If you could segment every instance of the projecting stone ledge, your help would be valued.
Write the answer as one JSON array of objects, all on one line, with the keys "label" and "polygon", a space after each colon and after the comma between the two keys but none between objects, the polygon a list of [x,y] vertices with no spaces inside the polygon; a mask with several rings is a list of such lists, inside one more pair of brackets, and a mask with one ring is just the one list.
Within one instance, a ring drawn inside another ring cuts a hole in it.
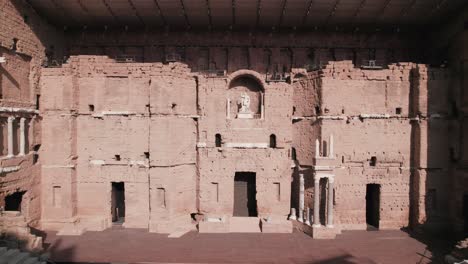
[{"label": "projecting stone ledge", "polygon": [[292,222],[294,227],[295,228],[301,231],[315,239],[335,239],[338,234],[341,234],[341,229],[336,227],[325,227],[327,226],[314,227],[298,221],[293,220]]},{"label": "projecting stone ledge", "polygon": [[269,143],[244,143],[228,142],[230,143],[225,143],[223,146],[227,148],[241,148],[245,149],[254,148],[268,148]]}]

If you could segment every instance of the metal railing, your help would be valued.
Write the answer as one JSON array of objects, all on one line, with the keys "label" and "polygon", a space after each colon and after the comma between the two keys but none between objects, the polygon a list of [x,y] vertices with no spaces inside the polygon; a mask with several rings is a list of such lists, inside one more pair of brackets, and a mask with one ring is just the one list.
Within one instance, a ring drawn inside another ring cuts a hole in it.
[{"label": "metal railing", "polygon": [[271,74],[267,74],[266,77],[266,81],[269,82],[286,82],[288,77],[290,77],[290,74],[288,73],[273,73]]},{"label": "metal railing", "polygon": [[166,54],[165,59],[166,62],[178,62],[182,61],[182,58],[180,54],[176,53],[168,53],[170,54]]},{"label": "metal railing", "polygon": [[380,69],[384,68],[382,62],[377,60],[363,60],[360,66],[363,69]]},{"label": "metal railing", "polygon": [[204,70],[206,71],[201,71],[202,74],[206,76],[205,77],[209,78],[224,77],[227,75],[226,70]]}]

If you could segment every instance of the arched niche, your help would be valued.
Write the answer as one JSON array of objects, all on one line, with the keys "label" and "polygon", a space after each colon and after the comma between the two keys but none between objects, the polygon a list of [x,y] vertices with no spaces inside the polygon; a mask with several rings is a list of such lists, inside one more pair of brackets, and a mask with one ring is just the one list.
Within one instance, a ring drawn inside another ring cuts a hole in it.
[{"label": "arched niche", "polygon": [[263,118],[264,100],[264,85],[258,73],[249,73],[252,71],[239,71],[230,75],[227,97],[227,104],[228,118]]}]

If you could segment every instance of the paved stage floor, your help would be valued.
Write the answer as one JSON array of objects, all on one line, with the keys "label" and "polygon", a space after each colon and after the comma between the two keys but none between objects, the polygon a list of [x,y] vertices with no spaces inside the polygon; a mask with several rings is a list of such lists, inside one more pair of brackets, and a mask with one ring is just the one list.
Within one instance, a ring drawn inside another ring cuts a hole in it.
[{"label": "paved stage floor", "polygon": [[117,229],[113,228],[100,232],[87,232],[80,236],[56,236],[55,232],[47,232],[45,242],[52,260],[56,262],[109,263],[245,263],[302,263],[306,264],[355,263],[440,263],[437,261],[431,262],[431,254],[426,245],[411,237],[403,231],[345,231],[334,240],[315,240],[297,231],[292,234],[243,234],[239,233],[223,234],[200,234],[196,232],[190,232],[179,238],[167,238],[167,235],[150,233],[142,229]]}]

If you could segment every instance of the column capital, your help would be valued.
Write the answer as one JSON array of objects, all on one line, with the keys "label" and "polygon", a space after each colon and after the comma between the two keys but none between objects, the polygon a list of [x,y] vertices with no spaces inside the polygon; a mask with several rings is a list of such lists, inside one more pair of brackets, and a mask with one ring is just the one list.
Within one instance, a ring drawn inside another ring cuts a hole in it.
[{"label": "column capital", "polygon": [[329,183],[334,183],[334,179],[335,181],[334,177],[328,177]]},{"label": "column capital", "polygon": [[15,120],[16,118],[13,116],[9,116],[8,118],[8,122],[11,122]]}]

